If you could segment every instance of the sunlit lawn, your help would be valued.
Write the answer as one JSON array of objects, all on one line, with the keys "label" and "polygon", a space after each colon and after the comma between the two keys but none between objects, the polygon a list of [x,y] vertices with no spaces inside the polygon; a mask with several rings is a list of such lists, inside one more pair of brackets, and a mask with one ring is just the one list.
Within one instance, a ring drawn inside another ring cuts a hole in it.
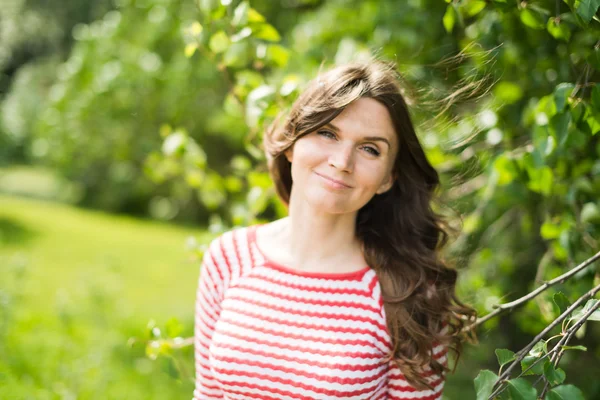
[{"label": "sunlit lawn", "polygon": [[169,317],[176,317],[185,325],[184,335],[192,335],[193,303],[198,274],[198,262],[192,260],[185,246],[186,238],[192,235],[203,241],[207,238],[203,231],[74,208],[66,205],[0,195],[0,393],[0,398],[22,399],[69,398],[182,398],[191,397],[191,385],[178,383],[164,372],[170,370],[167,360],[152,362],[141,357],[144,347],[131,349],[126,346],[128,336],[143,336],[146,324],[152,318],[162,325]]}]

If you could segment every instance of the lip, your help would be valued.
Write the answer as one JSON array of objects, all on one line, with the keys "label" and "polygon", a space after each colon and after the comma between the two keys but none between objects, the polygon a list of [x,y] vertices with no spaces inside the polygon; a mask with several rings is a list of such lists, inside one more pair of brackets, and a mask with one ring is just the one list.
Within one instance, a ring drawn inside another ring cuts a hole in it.
[{"label": "lip", "polygon": [[334,179],[316,172],[314,173],[319,176],[333,184],[334,187],[342,189],[349,188],[351,188],[352,187],[348,185],[342,181]]}]

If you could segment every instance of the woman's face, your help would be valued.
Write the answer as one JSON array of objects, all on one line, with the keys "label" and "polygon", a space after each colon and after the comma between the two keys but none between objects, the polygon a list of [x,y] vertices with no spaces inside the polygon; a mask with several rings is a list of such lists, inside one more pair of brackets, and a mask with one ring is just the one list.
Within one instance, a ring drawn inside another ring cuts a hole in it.
[{"label": "woman's face", "polygon": [[356,212],[371,200],[374,195],[383,193],[392,187],[393,181],[392,169],[398,149],[398,139],[390,116],[385,106],[371,98],[360,98],[348,106],[329,124],[298,139],[290,150],[285,155],[292,164],[291,172],[293,182],[290,202],[304,201],[321,211],[338,214]]}]

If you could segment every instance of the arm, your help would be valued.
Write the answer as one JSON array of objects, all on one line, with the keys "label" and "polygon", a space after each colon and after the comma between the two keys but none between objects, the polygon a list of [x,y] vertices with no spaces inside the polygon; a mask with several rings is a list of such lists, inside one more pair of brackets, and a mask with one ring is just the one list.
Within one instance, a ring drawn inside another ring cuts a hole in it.
[{"label": "arm", "polygon": [[[428,383],[435,388],[433,391],[427,388],[423,390],[417,389],[407,382],[402,373],[393,361],[390,361],[390,367],[388,377],[388,400],[438,400],[442,399],[442,392],[444,387],[445,379],[444,375],[437,375],[427,371],[423,373],[427,378]],[[446,356],[447,350],[444,346],[436,346],[434,349],[434,358],[445,366],[447,366],[447,360]]]},{"label": "arm", "polygon": [[220,252],[219,238],[212,242],[204,255],[201,267],[196,297],[195,310],[194,343],[195,367],[195,389],[193,393],[193,400],[223,400],[223,395],[210,369],[209,360],[209,348],[216,323],[220,317],[222,296],[224,291],[222,272],[219,268],[219,262],[214,256]]}]

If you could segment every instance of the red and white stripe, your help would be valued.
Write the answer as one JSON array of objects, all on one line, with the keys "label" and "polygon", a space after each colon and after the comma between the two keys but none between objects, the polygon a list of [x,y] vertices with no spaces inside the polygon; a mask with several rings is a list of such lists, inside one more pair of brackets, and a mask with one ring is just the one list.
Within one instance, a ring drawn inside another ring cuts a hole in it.
[{"label": "red and white stripe", "polygon": [[[196,383],[193,400],[254,399],[345,399],[440,400],[445,377],[425,373],[435,390],[417,390],[409,384],[394,363],[384,361],[391,348],[390,337],[386,326],[379,285],[375,272],[368,268],[353,273],[339,274],[310,273],[294,270],[267,260],[255,244],[255,227],[235,229],[212,241],[203,259],[198,286],[195,319],[195,351]],[[446,364],[446,349],[439,346],[433,349],[434,358]]]}]

